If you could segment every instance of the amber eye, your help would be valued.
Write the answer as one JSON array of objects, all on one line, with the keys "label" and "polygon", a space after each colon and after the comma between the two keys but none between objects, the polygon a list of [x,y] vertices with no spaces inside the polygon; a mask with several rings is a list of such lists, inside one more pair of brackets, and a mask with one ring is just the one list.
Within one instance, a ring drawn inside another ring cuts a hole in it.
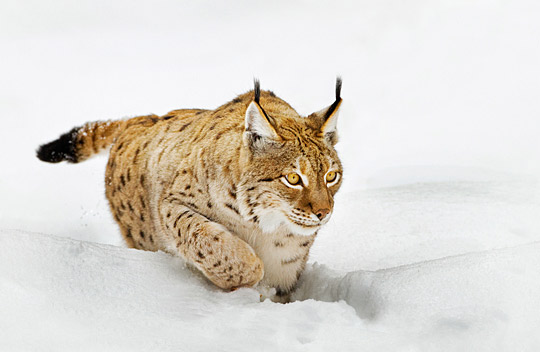
[{"label": "amber eye", "polygon": [[296,173],[290,173],[285,176],[288,182],[292,185],[296,185],[300,183],[300,176]]},{"label": "amber eye", "polygon": [[326,174],[326,182],[329,183],[330,183],[336,180],[337,176],[337,173],[333,171],[331,171]]}]

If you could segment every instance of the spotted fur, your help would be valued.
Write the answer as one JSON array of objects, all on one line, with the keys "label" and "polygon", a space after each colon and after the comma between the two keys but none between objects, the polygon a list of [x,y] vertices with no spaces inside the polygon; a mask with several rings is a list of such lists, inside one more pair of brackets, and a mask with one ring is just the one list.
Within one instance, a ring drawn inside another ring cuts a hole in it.
[{"label": "spotted fur", "polygon": [[[270,91],[261,91],[257,82],[254,90],[239,96],[215,110],[189,109],[174,110],[162,116],[150,115],[125,120],[89,123],[64,134],[57,140],[40,147],[38,157],[47,162],[79,162],[111,146],[105,177],[106,193],[113,214],[129,247],[153,251],[160,250],[181,256],[200,270],[214,284],[224,289],[257,285],[276,288],[276,300],[286,300],[303,270],[318,229],[329,220],[333,207],[333,198],[341,183],[342,166],[333,145],[337,142],[336,121],[341,101],[341,80],[336,85],[336,101],[327,108],[303,118],[288,104]],[[288,182],[289,174],[299,175],[298,184]],[[338,178],[329,183],[327,175],[332,171]]]}]

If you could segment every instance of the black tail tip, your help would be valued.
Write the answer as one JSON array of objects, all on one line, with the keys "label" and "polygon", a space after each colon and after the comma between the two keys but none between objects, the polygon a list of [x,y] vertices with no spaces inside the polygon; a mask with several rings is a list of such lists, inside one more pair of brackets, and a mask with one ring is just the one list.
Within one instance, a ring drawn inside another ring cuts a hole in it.
[{"label": "black tail tip", "polygon": [[75,128],[68,132],[62,135],[56,140],[40,146],[38,149],[36,154],[38,159],[45,162],[56,163],[63,161],[67,161],[75,164],[77,161],[76,144],[75,144],[78,132],[78,128]]}]

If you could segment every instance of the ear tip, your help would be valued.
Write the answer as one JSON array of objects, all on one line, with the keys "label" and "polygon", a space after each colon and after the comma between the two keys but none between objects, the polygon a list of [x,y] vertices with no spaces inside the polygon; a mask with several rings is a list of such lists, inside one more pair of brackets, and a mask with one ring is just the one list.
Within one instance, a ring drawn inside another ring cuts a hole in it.
[{"label": "ear tip", "polygon": [[336,100],[340,100],[341,98],[342,79],[340,75],[338,75],[336,78]]},{"label": "ear tip", "polygon": [[257,103],[259,103],[260,99],[260,82],[258,78],[254,78],[254,101]]}]

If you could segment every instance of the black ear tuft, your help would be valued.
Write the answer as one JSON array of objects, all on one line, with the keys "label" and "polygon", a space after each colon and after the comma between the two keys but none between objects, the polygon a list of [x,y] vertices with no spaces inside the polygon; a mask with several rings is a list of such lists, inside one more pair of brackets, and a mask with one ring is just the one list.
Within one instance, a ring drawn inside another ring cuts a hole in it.
[{"label": "black ear tuft", "polygon": [[342,79],[340,76],[337,76],[336,79],[336,101],[339,101],[341,98],[340,94],[341,96]]},{"label": "black ear tuft", "polygon": [[63,161],[67,161],[72,163],[76,163],[78,161],[75,142],[77,137],[79,128],[74,128],[69,132],[62,135],[56,140],[38,147],[40,148],[37,151],[37,157],[41,160],[47,162],[53,163],[57,163]]},{"label": "black ear tuft", "polygon": [[338,107],[342,99],[341,98],[341,94],[342,80],[340,76],[337,76],[336,81],[336,92],[335,90],[336,95],[336,99],[334,103],[328,108],[324,117],[325,122],[332,114],[333,114]]},{"label": "black ear tuft", "polygon": [[263,108],[260,104],[260,84],[259,80],[255,78],[254,81],[254,101],[258,106],[261,110],[264,116],[268,121],[270,124],[274,125],[273,119],[271,119]]},{"label": "black ear tuft", "polygon": [[259,104],[260,96],[260,84],[259,80],[255,78],[254,81],[254,101],[258,104]]}]

